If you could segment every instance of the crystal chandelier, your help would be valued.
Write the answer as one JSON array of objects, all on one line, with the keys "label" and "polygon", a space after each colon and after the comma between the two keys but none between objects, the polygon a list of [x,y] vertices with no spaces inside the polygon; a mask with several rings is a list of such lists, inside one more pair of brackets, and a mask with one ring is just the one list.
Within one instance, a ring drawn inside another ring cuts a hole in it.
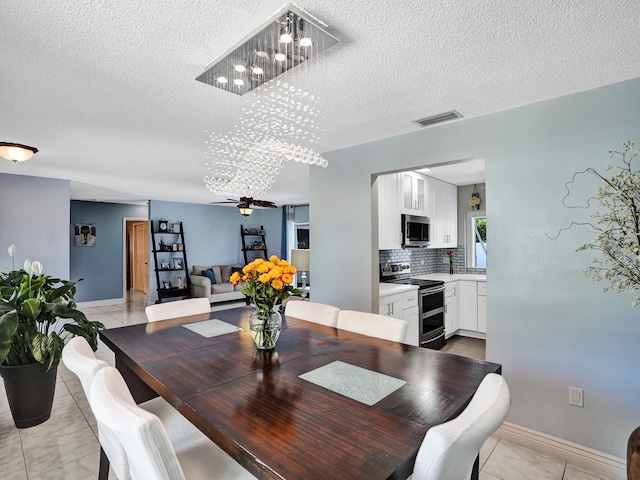
[{"label": "crystal chandelier", "polygon": [[290,3],[246,40],[212,63],[197,80],[240,95],[250,92],[248,106],[243,109],[234,131],[225,133],[209,132],[207,159],[209,174],[203,178],[207,188],[214,194],[252,197],[262,195],[270,189],[287,160],[325,167],[328,163],[316,149],[320,143],[320,116],[317,97],[275,77],[302,63],[338,42],[320,26],[327,26]]}]

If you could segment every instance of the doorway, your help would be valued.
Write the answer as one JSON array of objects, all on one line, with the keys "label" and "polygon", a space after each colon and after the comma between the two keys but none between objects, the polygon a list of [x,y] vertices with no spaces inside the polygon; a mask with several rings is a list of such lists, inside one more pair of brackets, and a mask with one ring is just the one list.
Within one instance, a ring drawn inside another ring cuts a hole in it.
[{"label": "doorway", "polygon": [[126,290],[133,290],[148,294],[148,269],[149,247],[149,227],[146,219],[125,219],[125,265],[124,267],[125,279],[124,285]]}]

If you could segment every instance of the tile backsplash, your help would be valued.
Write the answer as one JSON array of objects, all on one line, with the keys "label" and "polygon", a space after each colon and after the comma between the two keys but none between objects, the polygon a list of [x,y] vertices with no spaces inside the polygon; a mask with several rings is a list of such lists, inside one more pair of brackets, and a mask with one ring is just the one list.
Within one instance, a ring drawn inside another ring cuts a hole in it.
[{"label": "tile backsplash", "polygon": [[486,274],[486,268],[470,268],[466,266],[466,250],[464,246],[459,246],[455,249],[431,249],[421,248],[390,250],[379,250],[379,264],[401,262],[410,262],[411,266],[411,273],[413,276],[434,273],[449,273],[449,264],[442,261],[443,257],[447,257],[447,251],[452,250],[455,254],[453,261],[454,273],[460,273]]}]

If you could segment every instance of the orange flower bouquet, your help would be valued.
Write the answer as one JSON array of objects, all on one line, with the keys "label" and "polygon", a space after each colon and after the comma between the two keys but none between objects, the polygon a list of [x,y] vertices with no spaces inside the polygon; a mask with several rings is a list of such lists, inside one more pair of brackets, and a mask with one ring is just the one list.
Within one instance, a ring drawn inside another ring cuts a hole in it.
[{"label": "orange flower bouquet", "polygon": [[256,309],[252,314],[250,320],[250,326],[255,343],[259,349],[274,349],[281,327],[282,319],[279,313],[272,310],[278,300],[283,300],[292,294],[299,294],[300,292],[292,286],[293,280],[293,275],[297,272],[295,267],[285,260],[273,255],[267,260],[259,258],[244,266],[241,272],[234,272],[229,281],[234,285],[242,284],[242,293],[250,298]]}]

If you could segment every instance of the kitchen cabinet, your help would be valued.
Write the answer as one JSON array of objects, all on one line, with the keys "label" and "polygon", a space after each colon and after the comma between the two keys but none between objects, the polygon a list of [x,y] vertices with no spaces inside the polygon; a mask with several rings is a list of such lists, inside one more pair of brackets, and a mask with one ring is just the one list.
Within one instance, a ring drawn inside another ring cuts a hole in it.
[{"label": "kitchen cabinet", "polygon": [[403,292],[379,297],[379,314],[407,321],[408,326],[405,343],[415,346],[419,346],[419,322],[418,293],[417,288]]},{"label": "kitchen cabinet", "polygon": [[419,346],[419,319],[418,296],[418,289],[405,292],[403,292],[403,310],[402,319],[408,322],[408,327],[405,342],[407,344],[415,346]]},{"label": "kitchen cabinet", "polygon": [[389,175],[383,175],[378,177],[378,216],[379,250],[387,250],[400,249],[402,240],[401,225],[401,218],[399,206],[398,181],[398,174],[391,174]]},{"label": "kitchen cabinet", "polygon": [[457,297],[458,281],[448,282],[445,285],[445,338],[448,338],[459,329],[458,296]]},{"label": "kitchen cabinet", "polygon": [[478,332],[486,333],[486,282],[478,282],[477,286],[478,292],[477,300]]},{"label": "kitchen cabinet", "polygon": [[429,178],[430,190],[432,193],[434,213],[431,223],[431,241],[430,248],[457,248],[457,225],[458,221],[457,202],[457,186],[435,179]]},{"label": "kitchen cabinet", "polygon": [[395,294],[382,296],[379,299],[379,314],[399,319],[403,319],[402,300],[402,293]]},{"label": "kitchen cabinet", "polygon": [[414,215],[431,217],[430,212],[432,208],[431,202],[427,200],[431,197],[429,190],[427,177],[412,171],[398,173],[398,181],[400,213]]},{"label": "kitchen cabinet", "polygon": [[459,309],[459,325],[460,329],[478,332],[478,299],[477,288],[478,282],[474,281],[460,280],[458,281]]}]

